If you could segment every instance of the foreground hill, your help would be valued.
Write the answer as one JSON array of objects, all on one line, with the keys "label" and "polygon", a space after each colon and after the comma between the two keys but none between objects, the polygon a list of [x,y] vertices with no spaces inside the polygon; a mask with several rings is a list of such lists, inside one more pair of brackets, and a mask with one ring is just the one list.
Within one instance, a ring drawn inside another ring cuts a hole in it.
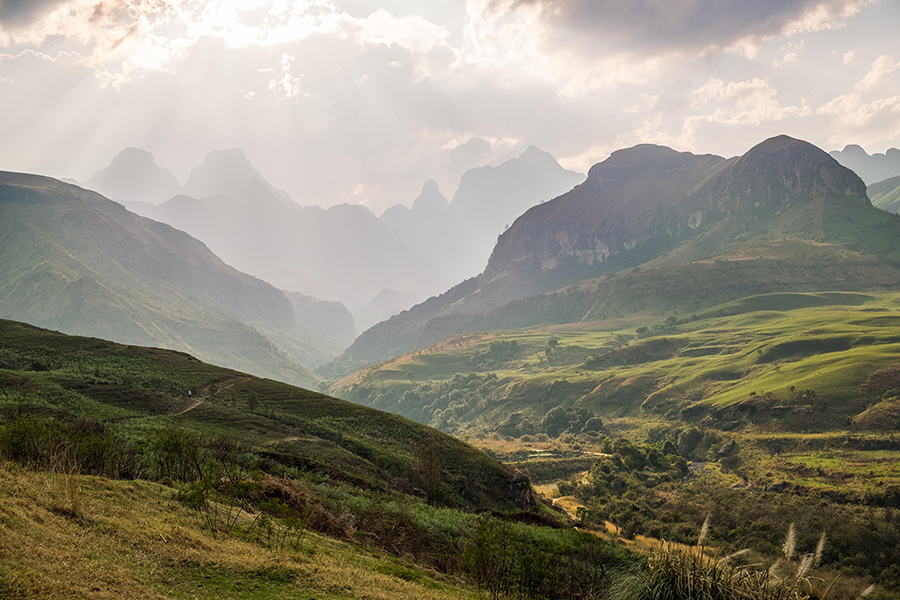
[{"label": "foreground hill", "polygon": [[[295,598],[299,594],[339,598],[433,598],[473,596],[474,586],[526,590],[533,598],[593,598],[634,565],[634,558],[621,547],[566,527],[564,519],[536,505],[527,477],[452,437],[399,417],[298,388],[203,363],[186,354],[61,334],[10,321],[0,321],[0,560],[0,594],[5,598],[182,598]],[[508,566],[502,573],[486,572],[483,566],[500,560]],[[535,559],[543,565],[540,572],[531,571]]]},{"label": "foreground hill", "polygon": [[[685,486],[695,500],[680,503],[662,526],[646,504],[658,494],[678,495],[688,466],[671,443],[650,449],[621,439],[607,446],[576,491],[591,507],[580,514],[591,533],[565,526],[565,519],[535,505],[527,479],[459,441],[404,419],[282,384],[207,365],[181,353],[68,336],[13,322],[0,321],[0,552],[0,592],[4,597],[77,598],[297,598],[435,598],[477,596],[636,600],[662,588],[665,597],[686,598],[681,582],[704,586],[712,575],[721,598],[772,597],[807,600],[821,581],[830,581],[830,598],[851,600],[866,587],[860,560],[876,567],[893,558],[894,529],[888,522],[880,534],[880,556],[871,557],[863,547],[848,563],[843,557],[861,548],[843,535],[848,526],[867,532],[858,515],[846,509],[821,568],[811,572],[797,560],[778,561],[778,581],[764,577],[776,562],[771,547],[772,530],[756,536],[748,568],[763,578],[747,577],[740,562],[729,572],[718,558],[733,553],[731,544],[713,548],[658,547],[650,561],[640,560],[607,534],[603,519],[633,519],[620,532],[629,539],[648,527],[668,527],[667,535],[692,545],[701,529],[697,501],[707,502],[709,479]],[[600,503],[606,474],[613,478],[611,490],[629,485],[624,506],[641,511],[640,520]],[[763,521],[734,523],[718,513],[710,533],[720,539],[767,527]],[[768,490],[747,497],[796,511]],[[833,507],[817,502],[816,514],[829,516]],[[869,522],[885,523],[880,514],[868,512]],[[803,529],[797,546],[809,546]]]},{"label": "foreground hill", "polygon": [[136,215],[100,195],[46,177],[0,172],[0,253],[5,258],[0,266],[0,315],[71,333],[98,335],[127,343],[153,345],[188,351],[207,360],[286,381],[312,385],[316,378],[301,365],[317,365],[335,353],[335,347],[296,324],[291,304],[278,289],[227,265],[199,241],[169,226]]},{"label": "foreground hill", "polygon": [[[900,250],[893,241],[900,232],[900,221],[870,206],[862,180],[822,151],[805,142],[782,136],[760,143],[743,156],[732,159],[675,152],[667,148],[645,145],[617,152],[591,169],[588,179],[570,192],[527,211],[500,237],[484,273],[363,333],[335,364],[334,373],[362,363],[378,361],[414,348],[420,350],[460,332],[585,321],[637,312],[693,311],[753,294],[770,292],[857,291],[900,289]],[[561,291],[576,283],[582,293],[576,304],[548,292]]]},{"label": "foreground hill", "polygon": [[[214,436],[225,436],[271,463],[267,470],[271,473],[296,468],[357,485],[429,494],[447,505],[504,509],[529,508],[527,479],[520,489],[512,484],[517,475],[471,447],[447,435],[399,417],[281,383],[202,363],[189,355],[173,351],[122,345],[94,338],[70,336],[11,321],[0,321],[0,376],[2,380],[4,409],[14,408],[16,414],[52,417],[64,421],[77,416],[110,424],[120,423],[130,437],[148,441],[153,431],[175,424]],[[428,460],[440,461],[440,473],[433,475],[421,466]],[[146,464],[143,468],[151,471],[161,468]],[[136,456],[138,463],[149,457]]]}]

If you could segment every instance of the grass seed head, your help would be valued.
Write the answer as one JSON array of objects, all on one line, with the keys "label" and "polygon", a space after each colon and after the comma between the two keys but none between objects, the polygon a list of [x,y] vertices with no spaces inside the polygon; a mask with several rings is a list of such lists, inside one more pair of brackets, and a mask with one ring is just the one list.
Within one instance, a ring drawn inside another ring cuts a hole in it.
[{"label": "grass seed head", "polygon": [[787,560],[792,560],[793,557],[796,551],[796,536],[794,523],[791,523],[784,544],[784,553]]}]

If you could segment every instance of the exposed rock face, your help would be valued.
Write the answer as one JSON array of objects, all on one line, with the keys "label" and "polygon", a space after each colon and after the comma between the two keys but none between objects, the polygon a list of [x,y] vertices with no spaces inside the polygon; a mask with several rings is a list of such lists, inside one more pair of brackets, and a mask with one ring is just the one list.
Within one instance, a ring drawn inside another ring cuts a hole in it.
[{"label": "exposed rock face", "polygon": [[605,262],[611,255],[634,248],[657,234],[675,226],[675,234],[691,223],[696,226],[702,219],[702,215],[693,215],[682,224],[671,219],[670,210],[691,190],[727,163],[723,158],[709,155],[698,156],[652,145],[642,145],[615,152],[607,160],[592,167],[585,182],[552,202],[536,206],[520,217],[500,239],[491,256],[486,272],[487,277],[515,268],[525,269],[533,273],[555,269],[565,258],[572,258],[579,263]]},{"label": "exposed rock face", "polygon": [[522,510],[528,510],[536,505],[529,478],[518,470],[510,480],[509,489],[513,496],[514,500]]},{"label": "exposed rock face", "polygon": [[491,257],[486,274],[491,275],[525,264],[531,272],[552,270],[567,258],[582,263],[604,262],[611,256],[650,243],[668,247],[702,226],[731,215],[764,216],[826,196],[845,196],[869,204],[864,184],[855,174],[813,145],[784,135],[761,142],[740,158],[728,160],[709,155],[698,156],[657,146],[643,145],[615,152],[609,159],[592,167],[587,182],[551,204],[535,207],[522,216],[500,240]]},{"label": "exposed rock face", "polygon": [[[750,223],[777,225],[781,214],[825,197],[870,206],[864,183],[855,174],[811,144],[780,135],[760,143],[741,157],[728,159],[712,155],[697,155],[648,144],[614,152],[607,160],[592,167],[587,180],[564,195],[529,209],[499,238],[485,272],[365,332],[344,354],[358,360],[382,360],[415,347],[421,349],[458,333],[498,326],[505,328],[537,324],[524,318],[507,320],[490,314],[511,302],[562,288],[574,282],[635,267],[663,257],[686,241],[703,239],[703,258],[717,255],[735,241],[720,232]],[[826,282],[823,275],[798,287],[797,274],[804,269],[800,269],[771,291],[846,289],[842,276]],[[619,276],[621,299],[640,297],[641,282]],[[699,266],[690,273],[702,280],[702,272],[716,273],[721,270]],[[583,306],[575,319],[587,318],[593,313]],[[677,276],[676,270],[659,271],[656,277]],[[895,281],[897,271],[887,266],[885,276]],[[731,289],[725,282],[716,289],[721,292]],[[736,298],[719,295],[720,303]],[[764,268],[763,278],[770,279],[770,272]],[[746,290],[736,284],[735,294]],[[633,283],[632,293],[624,288]]]}]

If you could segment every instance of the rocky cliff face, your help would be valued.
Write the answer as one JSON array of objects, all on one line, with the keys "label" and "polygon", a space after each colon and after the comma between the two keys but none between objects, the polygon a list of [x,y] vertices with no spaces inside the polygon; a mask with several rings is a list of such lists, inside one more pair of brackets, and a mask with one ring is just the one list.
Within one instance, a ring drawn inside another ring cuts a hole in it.
[{"label": "rocky cliff face", "polygon": [[[554,311],[553,300],[543,303],[526,317],[528,303],[541,293],[561,289],[576,281],[614,273],[658,260],[674,264],[720,255],[735,244],[734,231],[750,237],[771,228],[793,235],[808,235],[780,216],[796,209],[813,214],[812,202],[823,199],[870,206],[862,180],[813,145],[781,135],[763,142],[741,157],[729,159],[711,155],[696,155],[650,144],[617,151],[590,170],[588,180],[564,195],[526,211],[499,239],[484,273],[363,333],[344,355],[359,361],[381,360],[414,348],[422,348],[463,331],[538,324]],[[815,272],[803,290],[845,288]],[[621,295],[620,308],[642,297],[638,292]],[[489,316],[497,311],[522,316],[506,320]],[[778,290],[790,290],[797,276],[791,275]],[[824,202],[817,209],[820,237]],[[743,287],[734,294],[761,293]],[[587,318],[587,308],[582,306],[577,319]],[[531,296],[516,309],[511,302]],[[671,258],[680,251],[688,258]],[[694,278],[707,281],[703,272]],[[797,264],[800,273],[808,267]],[[679,309],[672,303],[666,310]]]},{"label": "rocky cliff face", "polygon": [[536,274],[553,270],[566,260],[591,265],[648,245],[658,249],[670,248],[703,227],[727,217],[764,218],[821,197],[848,197],[869,205],[864,183],[851,171],[843,167],[823,151],[808,143],[784,136],[763,141],[740,158],[727,160],[712,155],[698,156],[656,146],[644,145],[616,152],[608,160],[592,167],[587,182],[549,205],[538,206],[524,214],[499,241],[493,253],[486,274],[493,275],[517,268]]}]

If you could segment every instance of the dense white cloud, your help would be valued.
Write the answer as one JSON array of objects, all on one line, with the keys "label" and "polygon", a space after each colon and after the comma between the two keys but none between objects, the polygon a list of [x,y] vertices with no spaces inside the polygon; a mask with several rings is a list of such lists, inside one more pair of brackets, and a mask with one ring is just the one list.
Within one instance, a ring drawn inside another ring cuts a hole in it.
[{"label": "dense white cloud", "polygon": [[818,109],[815,113],[828,117],[833,126],[829,141],[836,145],[851,137],[861,144],[868,145],[888,143],[895,145],[900,137],[900,95],[876,100],[865,103],[860,95],[855,93],[840,96],[831,100]]}]

